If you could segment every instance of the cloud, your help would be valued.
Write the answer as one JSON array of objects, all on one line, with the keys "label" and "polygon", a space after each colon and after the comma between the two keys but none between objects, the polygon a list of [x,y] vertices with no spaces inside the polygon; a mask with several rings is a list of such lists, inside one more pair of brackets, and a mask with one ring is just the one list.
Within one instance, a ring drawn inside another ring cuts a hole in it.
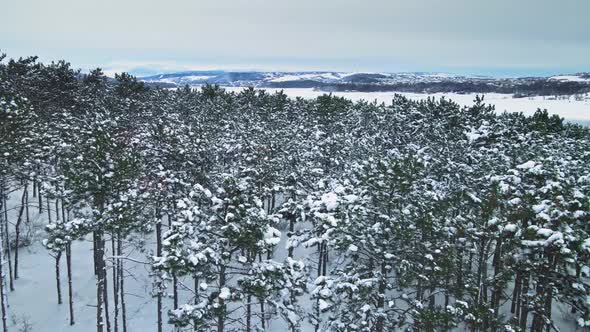
[{"label": "cloud", "polygon": [[590,37],[586,15],[590,10],[590,2],[585,0],[506,0],[484,1],[460,0],[308,0],[288,1],[266,0],[173,0],[165,2],[159,0],[93,1],[65,0],[20,0],[3,3],[3,18],[0,22],[0,46],[11,55],[38,54],[48,58],[65,58],[81,65],[89,64],[108,65],[114,62],[139,62],[159,65],[164,71],[168,67],[216,66],[256,67],[273,65],[287,67],[363,70],[418,70],[479,67],[581,69],[590,67]]}]

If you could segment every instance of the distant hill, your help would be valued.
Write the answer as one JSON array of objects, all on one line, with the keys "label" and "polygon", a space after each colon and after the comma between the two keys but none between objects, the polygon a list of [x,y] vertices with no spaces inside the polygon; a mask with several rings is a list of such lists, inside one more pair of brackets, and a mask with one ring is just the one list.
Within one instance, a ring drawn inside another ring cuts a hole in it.
[{"label": "distant hill", "polygon": [[365,92],[380,91],[393,91],[423,93],[453,92],[458,93],[506,93],[521,97],[537,95],[570,95],[590,92],[590,73],[583,73],[545,77],[498,78],[482,76],[468,76],[443,73],[414,72],[408,73],[380,73],[319,71],[313,72],[273,72],[208,70],[210,71],[187,71],[140,77],[139,79],[149,84],[167,87],[177,87],[186,85],[197,86],[208,84],[214,84],[222,86],[243,86],[279,88],[311,88],[329,91],[361,91]]}]

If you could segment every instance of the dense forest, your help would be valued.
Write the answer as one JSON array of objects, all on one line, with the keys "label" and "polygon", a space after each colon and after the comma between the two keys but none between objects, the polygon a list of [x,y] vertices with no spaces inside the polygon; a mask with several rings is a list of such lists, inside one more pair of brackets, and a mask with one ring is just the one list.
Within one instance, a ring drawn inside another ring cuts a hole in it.
[{"label": "dense forest", "polygon": [[[71,255],[87,255],[93,262],[96,281],[96,332],[129,331],[126,256],[135,233],[151,237],[155,245],[144,252],[152,281],[153,329],[159,331],[446,331],[549,331],[590,327],[590,167],[590,130],[539,110],[532,118],[515,113],[498,114],[480,96],[467,108],[446,99],[413,101],[398,95],[388,104],[356,102],[328,95],[309,100],[248,88],[234,94],[217,87],[166,89],[146,86],[126,73],[108,81],[99,68],[84,75],[65,62],[42,64],[35,57],[12,60],[2,57],[0,69],[0,299],[4,332],[10,328],[8,303],[19,276],[19,251],[28,244],[32,212],[46,214],[43,244],[55,260],[56,305],[68,306],[69,323],[76,326],[73,290],[80,286],[72,283]],[[93,251],[76,251],[80,239],[92,241]],[[67,271],[61,271],[59,260],[67,260]]]},{"label": "dense forest", "polygon": [[384,85],[364,84],[348,84],[334,85],[333,91],[359,91],[366,92],[387,91],[425,93],[496,93],[511,94],[517,97],[542,96],[553,96],[583,94],[590,92],[590,84],[585,82],[565,81],[561,81],[537,78],[539,79],[519,80],[514,81],[510,80],[486,82],[459,82],[413,83],[415,84],[405,83]]},{"label": "dense forest", "polygon": [[389,83],[380,83],[376,80],[368,79],[345,83],[327,83],[310,80],[306,80],[271,83],[265,84],[271,87],[278,88],[317,88],[327,92],[334,91],[384,92],[433,93],[495,93],[510,94],[518,98],[534,96],[557,96],[590,93],[590,83],[586,82],[552,80],[547,78],[484,80],[479,79],[456,81],[449,80],[437,82]]}]

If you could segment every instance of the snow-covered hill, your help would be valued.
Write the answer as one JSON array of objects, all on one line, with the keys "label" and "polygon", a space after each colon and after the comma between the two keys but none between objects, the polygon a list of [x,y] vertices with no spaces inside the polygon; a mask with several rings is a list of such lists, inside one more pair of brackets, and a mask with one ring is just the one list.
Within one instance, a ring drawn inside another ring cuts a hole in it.
[{"label": "snow-covered hill", "polygon": [[377,73],[355,72],[332,72],[328,71],[306,72],[257,72],[253,71],[245,72],[221,71],[186,71],[182,72],[149,76],[140,78],[141,81],[156,83],[169,83],[177,85],[199,85],[208,83],[231,86],[269,86],[289,82],[294,83],[298,82],[311,81],[318,83],[347,83],[370,84],[384,84],[405,83],[432,82],[478,80],[488,80],[492,78],[484,77],[469,77],[444,73],[425,73],[421,72],[413,73]]},{"label": "snow-covered hill", "polygon": [[590,92],[590,74],[584,73],[546,77],[497,78],[484,76],[469,76],[444,73],[415,72],[403,73],[332,72],[328,71],[302,72],[265,72],[249,71],[245,72],[223,71],[187,71],[143,77],[139,79],[144,82],[169,87],[188,86],[198,86],[206,84],[213,84],[229,87],[288,88],[311,88],[332,92],[337,91],[386,92],[393,91],[411,93],[495,93],[512,94],[519,97],[534,96],[567,95],[582,94]]}]

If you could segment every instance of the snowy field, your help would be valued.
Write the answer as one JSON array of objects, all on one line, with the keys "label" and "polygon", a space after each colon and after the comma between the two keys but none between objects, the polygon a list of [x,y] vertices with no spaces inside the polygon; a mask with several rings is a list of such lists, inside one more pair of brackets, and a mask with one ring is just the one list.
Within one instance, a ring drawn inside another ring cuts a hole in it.
[{"label": "snowy field", "polygon": [[[541,96],[526,98],[514,98],[509,94],[490,93],[485,95],[484,102],[495,105],[497,112],[521,112],[526,115],[532,115],[538,108],[545,109],[551,114],[556,114],[566,119],[566,121],[579,123],[585,125],[590,125],[590,95],[585,95],[581,100],[577,100],[574,96],[562,96],[557,99],[553,96]],[[380,103],[390,103],[396,92],[333,92],[333,95],[344,97],[356,101],[360,100],[373,101]],[[450,93],[420,94],[418,93],[397,93],[414,100],[424,99],[430,97],[451,99],[461,105],[472,105],[476,95],[475,93],[466,94]],[[293,97],[314,98],[324,94],[327,92],[306,88],[268,89],[267,87],[266,91],[273,92],[282,90],[289,96]],[[244,88],[232,87],[224,87],[225,90],[239,92]]]}]

